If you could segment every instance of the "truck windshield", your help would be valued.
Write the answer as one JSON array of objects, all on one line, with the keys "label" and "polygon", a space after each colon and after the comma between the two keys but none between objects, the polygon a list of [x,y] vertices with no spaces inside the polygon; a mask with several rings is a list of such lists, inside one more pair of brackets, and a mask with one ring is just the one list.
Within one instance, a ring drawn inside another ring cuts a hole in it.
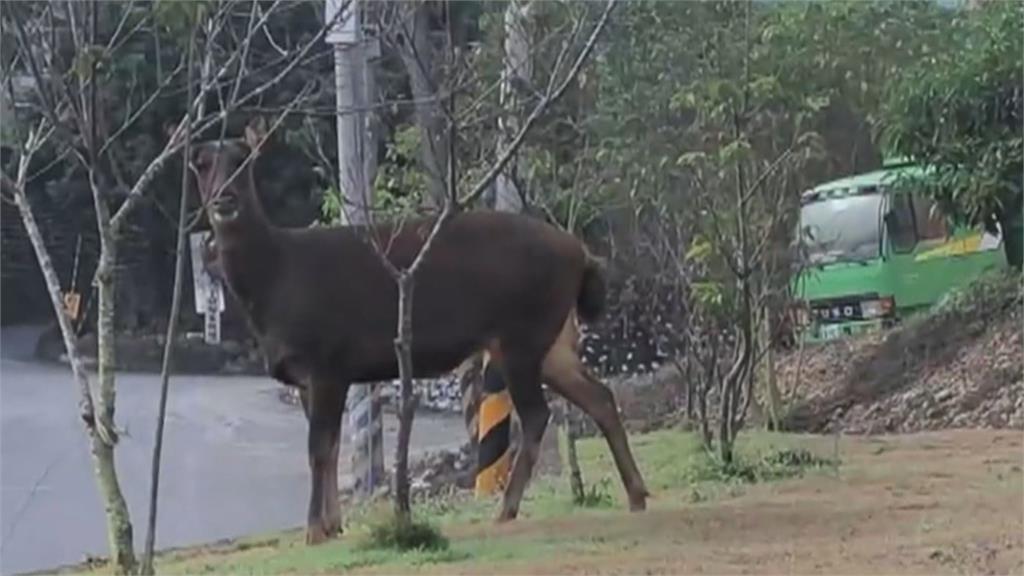
[{"label": "truck windshield", "polygon": [[801,241],[811,266],[839,262],[858,262],[878,257],[880,249],[880,212],[881,194],[871,194],[814,200],[803,205],[801,212]]}]

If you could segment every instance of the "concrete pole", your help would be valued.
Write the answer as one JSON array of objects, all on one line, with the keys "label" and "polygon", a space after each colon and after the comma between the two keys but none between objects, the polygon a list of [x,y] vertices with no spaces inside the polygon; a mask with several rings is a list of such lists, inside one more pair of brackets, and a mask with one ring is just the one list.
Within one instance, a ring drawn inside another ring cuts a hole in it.
[{"label": "concrete pole", "polygon": [[[326,38],[334,46],[339,174],[339,190],[342,197],[342,217],[346,225],[365,225],[369,220],[368,213],[376,167],[375,148],[369,149],[366,142],[374,140],[367,137],[367,52],[360,19],[363,0],[326,0],[326,17],[332,20],[340,9],[346,10]],[[385,483],[383,452],[383,429],[378,385],[354,385],[350,390],[347,406],[349,410],[347,435],[350,439],[351,467],[357,493],[366,496]]]},{"label": "concrete pole", "polygon": [[[500,151],[509,144],[519,129],[518,114],[520,89],[531,84],[533,69],[529,28],[535,7],[533,0],[512,0],[507,6],[504,16],[505,29],[503,73],[499,96],[502,112],[498,121]],[[494,210],[520,213],[524,208],[521,192],[516,183],[517,163],[514,157],[494,182]],[[477,408],[479,430],[493,436],[500,434],[511,437],[502,439],[501,446],[510,445],[517,450],[521,433],[518,419],[512,419],[512,426],[496,427],[495,415],[504,414],[482,402]],[[558,443],[558,424],[552,421],[547,428],[541,444],[541,453],[535,469],[542,474],[560,474],[561,464]],[[499,465],[493,469],[486,466],[494,456],[482,442],[478,446],[478,476],[477,493],[481,494],[496,490],[499,484],[489,479],[493,475],[506,473],[508,469],[501,466],[502,460],[497,460]],[[484,400],[491,406],[510,401],[506,391],[495,390],[492,383],[492,390],[484,395]],[[502,410],[507,408],[511,413],[511,407],[501,406]]]},{"label": "concrete pole", "polygon": [[365,60],[362,47],[359,43],[349,44],[334,44],[337,118],[337,140],[339,167],[339,189],[342,194],[344,223],[348,225],[365,225],[368,221],[367,207],[369,190],[365,173],[365,139],[366,120],[364,91],[365,83]]},{"label": "concrete pole", "polygon": [[[519,101],[518,92],[523,86],[529,86],[532,78],[532,65],[530,50],[529,24],[533,7],[532,0],[512,0],[506,9],[504,20],[505,27],[503,80],[500,88],[499,101],[503,112],[498,121],[500,137],[498,149],[504,149],[518,131],[519,125],[516,115]],[[523,208],[522,198],[516,184],[517,162],[514,157],[495,181],[495,191],[494,208],[500,211],[521,212]]]}]

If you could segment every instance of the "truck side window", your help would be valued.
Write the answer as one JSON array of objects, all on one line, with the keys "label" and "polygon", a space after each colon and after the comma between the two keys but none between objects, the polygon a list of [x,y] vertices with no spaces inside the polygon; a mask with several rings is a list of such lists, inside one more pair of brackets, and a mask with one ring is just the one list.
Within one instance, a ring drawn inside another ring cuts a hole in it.
[{"label": "truck side window", "polygon": [[890,210],[886,218],[887,232],[893,252],[900,253],[906,253],[913,250],[917,241],[915,229],[914,216],[910,195],[905,193],[891,194]]},{"label": "truck side window", "polygon": [[948,235],[947,223],[945,219],[934,202],[927,198],[915,195],[913,199],[913,204],[916,230],[919,239],[923,241],[945,240]]}]

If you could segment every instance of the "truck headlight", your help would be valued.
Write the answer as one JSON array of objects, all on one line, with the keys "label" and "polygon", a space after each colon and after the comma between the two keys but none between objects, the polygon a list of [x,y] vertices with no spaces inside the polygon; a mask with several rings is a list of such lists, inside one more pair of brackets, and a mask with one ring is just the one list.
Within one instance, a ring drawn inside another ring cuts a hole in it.
[{"label": "truck headlight", "polygon": [[881,299],[861,301],[861,318],[870,319],[883,317],[891,315],[894,308],[894,301],[892,297],[885,297]]}]

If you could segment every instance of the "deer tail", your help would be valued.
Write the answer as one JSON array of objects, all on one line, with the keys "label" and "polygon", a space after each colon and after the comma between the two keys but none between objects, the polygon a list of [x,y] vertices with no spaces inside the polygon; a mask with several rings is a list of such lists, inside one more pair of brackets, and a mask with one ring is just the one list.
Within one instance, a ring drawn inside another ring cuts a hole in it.
[{"label": "deer tail", "polygon": [[604,262],[584,249],[585,261],[580,290],[577,299],[577,311],[580,319],[584,322],[595,322],[600,318],[604,311],[606,303],[606,289],[604,273]]}]

